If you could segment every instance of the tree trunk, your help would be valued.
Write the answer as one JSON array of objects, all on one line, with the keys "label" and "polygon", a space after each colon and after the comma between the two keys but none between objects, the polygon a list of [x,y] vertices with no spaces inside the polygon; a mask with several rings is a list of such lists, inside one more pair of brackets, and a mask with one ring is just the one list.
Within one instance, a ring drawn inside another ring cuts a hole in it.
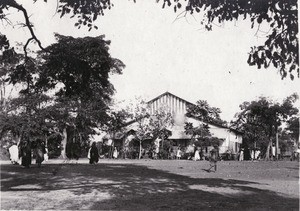
[{"label": "tree trunk", "polygon": [[66,153],[67,138],[67,130],[66,126],[63,130],[63,135],[62,146],[61,153],[60,157],[64,159],[65,159],[67,158]]},{"label": "tree trunk", "polygon": [[279,146],[278,133],[276,129],[276,149],[275,154],[276,152],[275,156],[276,154],[276,160],[278,160],[279,158],[278,150],[279,152],[278,148],[279,150]]},{"label": "tree trunk", "polygon": [[139,159],[141,159],[141,153],[142,143],[141,145],[142,141],[138,141],[140,142],[139,151]]},{"label": "tree trunk", "polygon": [[270,150],[272,150],[271,146],[272,148],[272,140],[270,139],[268,144],[266,154],[266,158],[265,158],[267,161],[270,160]]}]

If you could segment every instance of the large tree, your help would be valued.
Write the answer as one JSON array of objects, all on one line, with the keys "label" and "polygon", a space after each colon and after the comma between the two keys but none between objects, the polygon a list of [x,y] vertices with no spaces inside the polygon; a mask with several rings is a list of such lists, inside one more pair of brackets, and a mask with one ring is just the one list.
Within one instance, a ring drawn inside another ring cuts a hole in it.
[{"label": "large tree", "polygon": [[[81,152],[74,152],[87,142],[90,134],[94,133],[93,127],[103,127],[109,117],[108,112],[114,90],[113,86],[108,79],[112,73],[121,74],[124,64],[119,60],[111,57],[109,53],[109,47],[110,41],[104,40],[104,36],[79,38],[68,37],[57,35],[57,43],[52,44],[39,53],[38,59],[32,59],[27,56],[26,62],[14,65],[10,70],[9,81],[14,84],[24,84],[24,88],[20,92],[20,98],[13,101],[19,102],[16,107],[12,110],[17,117],[22,119],[18,123],[24,123],[22,128],[29,128],[30,131],[41,131],[34,126],[51,123],[52,127],[59,128],[63,134],[64,138],[64,145],[62,153],[63,157],[65,157],[67,141],[74,143],[77,147],[70,145],[71,155],[72,156]],[[27,124],[23,119],[23,113],[31,120],[39,119],[40,124]],[[45,94],[53,97],[50,102]]]},{"label": "large tree", "polygon": [[24,64],[13,63],[6,67],[5,81],[9,82],[15,85],[20,84],[20,90],[19,95],[11,99],[4,99],[6,105],[2,104],[0,116],[0,138],[4,135],[9,132],[15,135],[18,139],[23,140],[29,138],[30,141],[34,141],[37,138],[45,139],[46,134],[49,127],[50,127],[51,123],[46,121],[48,111],[47,110],[51,98],[40,91],[35,89],[34,84],[37,82],[34,76],[37,72],[37,67],[35,59],[30,58],[28,62]]},{"label": "large tree", "polygon": [[[56,34],[57,43],[51,45],[41,52],[42,64],[40,70],[40,77],[36,84],[37,87],[46,91],[55,90],[56,102],[60,104],[61,111],[69,116],[70,122],[64,122],[64,136],[68,135],[67,128],[73,127],[73,136],[83,140],[87,140],[89,135],[94,132],[92,128],[104,126],[109,118],[108,113],[111,97],[114,92],[114,88],[108,79],[112,73],[121,74],[122,70],[125,66],[120,60],[110,57],[109,50],[110,41],[104,40],[104,35],[93,38],[93,37],[76,38],[64,36]],[[64,141],[68,140],[66,136]]]},{"label": "large tree", "polygon": [[[249,54],[248,65],[256,65],[259,69],[262,67],[266,68],[272,65],[279,70],[281,77],[285,78],[288,74],[292,80],[296,75],[299,79],[299,60],[298,25],[298,9],[297,0],[279,1],[281,0],[259,0],[253,1],[237,0],[233,1],[219,0],[174,0],[174,2],[170,0],[156,0],[163,4],[164,9],[166,5],[173,7],[175,12],[182,12],[178,14],[184,16],[188,14],[195,15],[195,13],[200,13],[201,23],[206,30],[210,31],[216,23],[223,23],[227,21],[234,21],[242,19],[250,19],[252,28],[256,27],[258,31],[267,31],[265,34],[266,40],[264,45],[251,47]],[[79,28],[85,25],[90,30],[93,28],[99,28],[95,25],[95,21],[113,6],[113,1],[109,0],[89,0],[91,1],[57,0],[57,13],[62,17],[69,17],[78,19],[74,26]],[[15,9],[21,12],[24,17],[24,26],[28,28],[31,36],[24,45],[25,54],[27,54],[27,47],[33,41],[37,42],[40,48],[43,49],[42,44],[34,32],[32,23],[26,9],[19,3],[15,0],[1,0],[0,5],[0,19],[9,22],[9,18],[7,15],[9,9]],[[269,30],[261,30],[264,26],[269,28]],[[38,0],[31,0],[35,2]]]},{"label": "large tree", "polygon": [[298,95],[294,94],[284,99],[283,103],[274,102],[264,97],[262,97],[255,101],[249,102],[245,102],[239,106],[242,111],[236,114],[237,119],[233,122],[233,126],[235,126],[243,132],[244,132],[245,141],[249,141],[250,143],[265,142],[267,143],[265,155],[266,155],[266,159],[270,159],[270,151],[274,140],[278,140],[278,136],[279,128],[283,123],[287,121],[294,116],[298,114],[299,110],[294,106],[295,101],[298,99]]}]

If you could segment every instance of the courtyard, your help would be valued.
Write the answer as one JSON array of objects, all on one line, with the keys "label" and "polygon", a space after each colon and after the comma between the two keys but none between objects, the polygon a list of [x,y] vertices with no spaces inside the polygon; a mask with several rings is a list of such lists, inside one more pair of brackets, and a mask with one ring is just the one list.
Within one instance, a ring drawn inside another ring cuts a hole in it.
[{"label": "courtyard", "polygon": [[101,160],[95,165],[89,165],[87,158],[74,161],[50,160],[39,168],[34,164],[28,169],[16,165],[12,165],[7,161],[1,161],[1,210],[85,210],[189,210],[273,210],[299,210],[299,163],[287,161],[269,162],[265,161],[253,162],[224,161],[218,162],[218,172],[206,172],[210,164],[206,161],[168,160]]}]

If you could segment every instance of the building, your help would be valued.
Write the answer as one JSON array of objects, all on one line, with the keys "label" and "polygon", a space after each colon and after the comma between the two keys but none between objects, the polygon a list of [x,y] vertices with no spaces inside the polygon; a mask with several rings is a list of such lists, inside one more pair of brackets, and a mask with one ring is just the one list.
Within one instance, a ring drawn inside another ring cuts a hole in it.
[{"label": "building", "polygon": [[[194,123],[192,124],[195,126],[199,125],[203,122],[195,118],[188,117],[186,116],[187,112],[187,105],[193,105],[192,103],[185,100],[168,92],[166,92],[149,101],[148,104],[150,110],[150,114],[152,114],[158,109],[163,106],[169,109],[169,113],[170,111],[173,115],[174,121],[174,126],[171,128],[172,134],[169,139],[174,141],[175,145],[179,145],[187,147],[188,143],[192,136],[186,135],[184,127],[186,122]],[[238,131],[231,128],[225,126],[212,123],[205,122],[209,127],[211,134],[216,137],[224,140],[220,146],[219,145],[219,150],[220,154],[225,153],[229,151],[234,154],[238,153],[240,149],[240,145],[242,144],[242,134]]]},{"label": "building", "polygon": [[[194,152],[194,147],[190,145],[191,136],[186,134],[184,127],[186,122],[194,123],[193,124],[194,127],[203,123],[208,124],[210,132],[213,136],[223,140],[219,147],[219,153],[221,154],[225,153],[229,151],[233,154],[237,154],[239,152],[242,141],[242,134],[235,130],[225,126],[206,122],[203,122],[198,119],[190,117],[187,117],[187,106],[193,104],[175,95],[168,92],[166,92],[147,102],[150,114],[155,114],[153,113],[162,107],[172,114],[174,122],[174,125],[168,129],[172,134],[168,139],[173,141],[174,146],[180,146],[185,148],[187,152],[190,151]],[[128,146],[128,142],[130,142],[133,138],[133,133],[137,126],[137,122],[133,121],[126,126],[127,135],[120,135],[114,140],[115,146],[124,147]],[[151,140],[143,141],[143,146],[150,144]],[[206,153],[210,149],[206,148]],[[131,136],[128,139],[128,134]]]}]

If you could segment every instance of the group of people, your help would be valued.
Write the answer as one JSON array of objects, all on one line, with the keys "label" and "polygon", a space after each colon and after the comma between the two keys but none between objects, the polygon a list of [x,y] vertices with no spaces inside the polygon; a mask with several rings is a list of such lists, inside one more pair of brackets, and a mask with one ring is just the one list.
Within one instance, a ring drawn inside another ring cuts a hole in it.
[{"label": "group of people", "polygon": [[13,144],[9,149],[10,159],[12,163],[16,165],[19,164],[26,168],[29,168],[32,163],[32,150],[33,148],[33,152],[36,159],[36,163],[40,168],[43,161],[48,159],[47,151],[46,147],[44,143],[41,139],[36,139],[35,141],[31,142],[28,140],[23,140],[19,145]]}]

